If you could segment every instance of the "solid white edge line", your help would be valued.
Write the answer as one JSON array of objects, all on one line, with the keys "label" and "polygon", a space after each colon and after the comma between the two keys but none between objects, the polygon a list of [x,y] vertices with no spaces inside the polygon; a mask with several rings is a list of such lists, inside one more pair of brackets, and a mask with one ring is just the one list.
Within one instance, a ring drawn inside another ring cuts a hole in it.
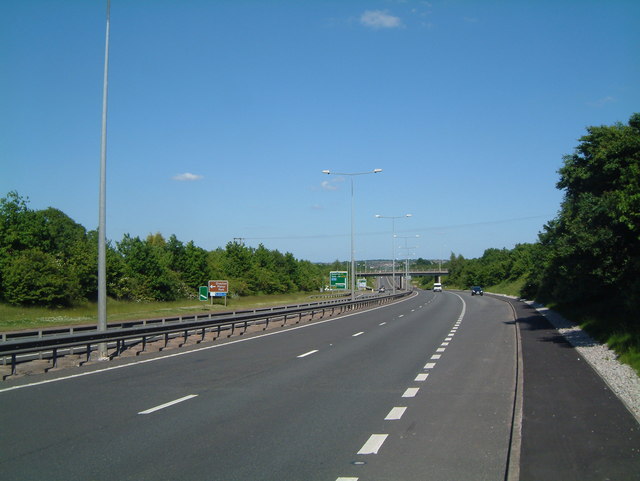
[{"label": "solid white edge line", "polygon": [[193,394],[175,400],[140,412],[137,414],[149,414],[157,411],[171,406],[188,400],[197,397],[198,395]]},{"label": "solid white edge line", "polygon": [[313,354],[319,352],[319,350],[313,350],[308,352],[297,356],[297,358],[303,358]]},{"label": "solid white edge line", "polygon": [[[269,332],[258,336],[230,341],[222,344],[217,344],[161,356],[118,365],[71,375],[25,384],[4,388],[0,388],[0,393],[68,380],[135,366],[163,360],[195,353],[208,350],[221,348],[238,343],[252,341],[266,337],[283,334],[291,331],[313,327],[338,320],[389,307],[389,305],[383,305],[369,310],[352,313],[337,317],[316,322],[279,331]],[[416,296],[411,296],[394,303],[393,305],[413,299]]]},{"label": "solid white edge line", "polygon": [[357,454],[362,455],[377,454],[382,445],[388,436],[388,434],[372,434],[370,437]]},{"label": "solid white edge line", "polygon": [[385,420],[400,420],[402,417],[407,408],[408,407],[394,407],[390,411],[385,418]]}]

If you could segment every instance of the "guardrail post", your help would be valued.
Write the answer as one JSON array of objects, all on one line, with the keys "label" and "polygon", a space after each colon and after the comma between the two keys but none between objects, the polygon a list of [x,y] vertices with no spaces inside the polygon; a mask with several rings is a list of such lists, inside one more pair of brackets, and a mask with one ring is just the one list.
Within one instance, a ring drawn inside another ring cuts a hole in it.
[{"label": "guardrail post", "polygon": [[147,337],[145,336],[143,336],[142,341],[142,347],[140,351],[136,352],[136,356],[145,351],[146,347],[146,341]]},{"label": "guardrail post", "polygon": [[52,364],[51,369],[57,367],[57,348],[53,348],[52,357]]}]

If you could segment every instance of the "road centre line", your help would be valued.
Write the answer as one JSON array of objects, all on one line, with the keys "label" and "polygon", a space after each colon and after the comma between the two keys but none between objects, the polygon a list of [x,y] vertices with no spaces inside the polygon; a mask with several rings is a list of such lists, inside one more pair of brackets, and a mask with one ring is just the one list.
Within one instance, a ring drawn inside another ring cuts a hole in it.
[{"label": "road centre line", "polygon": [[418,382],[422,382],[426,381],[428,377],[428,373],[422,373],[417,375],[414,381]]},{"label": "road centre line", "polygon": [[442,347],[439,348],[438,349],[437,347],[436,352],[440,353],[445,352],[446,348]]},{"label": "road centre line", "polygon": [[439,360],[441,358],[441,354],[435,354],[431,356],[431,360]]},{"label": "road centre line", "polygon": [[149,414],[171,406],[188,400],[197,397],[198,395],[193,394],[163,404],[137,413],[143,415],[145,414]]},{"label": "road centre line", "polygon": [[407,408],[408,407],[395,407],[391,409],[391,410],[385,418],[385,420],[400,420],[405,412]]},{"label": "road centre line", "polygon": [[386,325],[386,322],[383,322],[378,325],[380,326]]},{"label": "road centre line", "polygon": [[370,454],[377,454],[382,445],[388,436],[388,434],[372,434],[370,437],[357,454],[367,455]]},{"label": "road centre line", "polygon": [[[288,328],[284,330],[264,333],[253,337],[245,338],[183,351],[161,356],[108,367],[51,379],[4,388],[0,388],[0,393],[43,385],[102,373],[150,363],[192,354],[207,350],[224,348],[238,343],[255,341],[267,337],[284,334],[292,331],[314,327],[346,318],[360,315],[370,312],[389,307],[388,305],[383,305],[364,311],[351,313],[329,319],[317,321],[311,324],[302,325]],[[396,304],[410,300],[415,296],[411,296],[397,302]]]},{"label": "road centre line", "polygon": [[351,336],[353,337],[357,337],[365,333],[362,331],[357,333],[356,333]]},{"label": "road centre line", "polygon": [[318,352],[320,351],[318,350],[314,350],[307,352],[296,357],[299,358],[303,358],[309,356]]},{"label": "road centre line", "polygon": [[424,367],[424,369],[433,369],[435,367],[436,363],[435,363],[429,362],[431,363],[427,363]]}]

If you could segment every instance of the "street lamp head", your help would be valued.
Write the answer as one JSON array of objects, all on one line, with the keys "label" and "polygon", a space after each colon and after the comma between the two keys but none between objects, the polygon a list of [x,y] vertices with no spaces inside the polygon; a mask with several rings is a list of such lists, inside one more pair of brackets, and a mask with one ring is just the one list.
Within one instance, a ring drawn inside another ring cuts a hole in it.
[{"label": "street lamp head", "polygon": [[375,214],[376,219],[377,218],[379,218],[383,217],[383,216],[379,214]]},{"label": "street lamp head", "polygon": [[322,173],[326,174],[330,174],[331,173],[330,170],[323,170]]},{"label": "street lamp head", "polygon": [[382,172],[382,169],[374,169],[373,173],[378,173]]}]

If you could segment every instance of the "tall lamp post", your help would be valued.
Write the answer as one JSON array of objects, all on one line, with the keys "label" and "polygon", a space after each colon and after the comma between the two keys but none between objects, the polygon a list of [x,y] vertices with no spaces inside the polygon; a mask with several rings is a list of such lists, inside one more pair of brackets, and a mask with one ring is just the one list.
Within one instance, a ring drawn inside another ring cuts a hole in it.
[{"label": "tall lamp post", "polygon": [[405,239],[405,246],[400,246],[406,250],[405,275],[405,287],[408,291],[409,279],[409,249],[415,249],[420,246],[407,246],[407,239],[414,238],[419,238],[421,235],[416,235],[414,236],[394,236],[394,238],[401,238]]},{"label": "tall lamp post", "polygon": [[384,216],[377,214],[374,216],[378,218],[392,219],[392,281],[393,295],[396,291],[395,272],[395,219],[405,218],[412,217],[412,214],[407,214],[400,216]]},{"label": "tall lamp post", "polygon": [[[106,284],[106,170],[107,110],[108,74],[109,48],[110,18],[110,0],[107,0],[106,25],[103,90],[101,145],[100,178],[99,201],[98,253],[98,316],[97,331],[107,331]],[[98,347],[98,357],[101,361],[107,359],[107,347],[106,343],[100,343]]]},{"label": "tall lamp post", "polygon": [[382,172],[382,169],[375,169],[371,171],[355,173],[333,172],[329,170],[324,170],[321,172],[328,175],[332,174],[349,176],[351,183],[351,284],[351,300],[355,301],[355,263],[354,230],[354,186],[353,177],[360,175],[374,174]]}]

